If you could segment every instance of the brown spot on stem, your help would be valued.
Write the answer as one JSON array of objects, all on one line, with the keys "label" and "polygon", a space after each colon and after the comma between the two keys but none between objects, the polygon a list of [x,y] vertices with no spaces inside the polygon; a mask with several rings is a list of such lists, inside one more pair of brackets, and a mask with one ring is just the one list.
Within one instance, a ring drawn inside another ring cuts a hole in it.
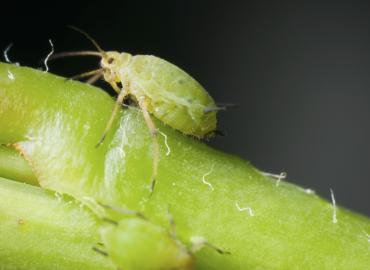
[{"label": "brown spot on stem", "polygon": [[25,220],[21,218],[17,220],[17,224],[21,226],[24,225],[25,225]]},{"label": "brown spot on stem", "polygon": [[27,161],[27,162],[30,166],[35,176],[38,183],[40,184],[40,179],[38,171],[36,167],[31,159],[27,154],[26,156],[26,152],[19,143],[14,143],[9,146],[13,148]]}]

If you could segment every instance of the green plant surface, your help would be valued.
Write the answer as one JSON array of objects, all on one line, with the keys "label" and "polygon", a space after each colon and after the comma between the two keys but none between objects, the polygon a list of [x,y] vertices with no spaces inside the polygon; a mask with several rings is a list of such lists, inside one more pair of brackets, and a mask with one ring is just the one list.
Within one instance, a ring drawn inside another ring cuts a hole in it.
[{"label": "green plant surface", "polygon": [[31,168],[25,159],[21,158],[21,154],[11,148],[0,145],[0,166],[1,176],[5,178],[10,178],[13,180],[25,182],[34,185],[38,185],[37,179],[33,173]]},{"label": "green plant surface", "polygon": [[37,270],[50,269],[99,269],[110,270],[115,268],[108,258],[97,254],[92,249],[100,240],[98,232],[99,227],[97,219],[77,202],[73,200],[36,187],[0,178],[0,269],[33,269]]},{"label": "green plant surface", "polygon": [[[140,211],[154,223],[166,228],[170,227],[168,216],[169,208],[176,226],[178,239],[190,246],[190,237],[201,236],[213,245],[231,253],[230,255],[220,254],[213,249],[207,247],[196,253],[196,269],[367,269],[370,264],[369,235],[370,223],[368,218],[338,207],[299,187],[283,181],[278,185],[275,179],[263,175],[249,163],[237,157],[217,151],[156,121],[158,128],[167,138],[167,148],[164,135],[160,135],[160,158],[156,189],[150,197],[149,189],[151,170],[151,138],[140,111],[134,108],[124,108],[104,142],[99,148],[95,147],[101,136],[114,104],[114,100],[98,88],[31,69],[5,64],[0,64],[0,143],[11,145],[23,154],[28,161],[40,185],[44,188],[67,194],[88,205],[97,213],[101,210],[97,203]],[[11,255],[0,252],[0,259]]]}]

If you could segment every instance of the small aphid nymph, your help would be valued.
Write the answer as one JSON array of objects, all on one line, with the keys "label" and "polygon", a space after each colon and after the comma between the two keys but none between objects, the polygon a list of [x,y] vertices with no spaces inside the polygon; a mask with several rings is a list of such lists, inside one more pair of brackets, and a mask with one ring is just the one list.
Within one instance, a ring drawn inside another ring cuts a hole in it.
[{"label": "small aphid nymph", "polygon": [[118,95],[113,111],[100,140],[97,145],[98,146],[102,143],[123,103],[128,98],[134,101],[140,108],[153,139],[153,165],[151,185],[151,191],[153,191],[157,172],[159,149],[157,139],[158,131],[151,117],[153,115],[164,123],[185,134],[199,138],[203,138],[215,131],[217,122],[216,118],[216,114],[219,109],[212,98],[202,86],[194,79],[184,71],[176,66],[160,58],[150,55],[132,55],[128,53],[121,53],[114,51],[103,51],[97,43],[85,32],[77,28],[71,27],[75,30],[85,35],[94,44],[98,51],[69,52],[65,53],[54,54],[53,58],[81,55],[90,55],[97,56],[101,58],[100,64],[102,68],[88,72],[75,77],[90,77],[88,82],[93,83],[102,77],[111,85]]}]

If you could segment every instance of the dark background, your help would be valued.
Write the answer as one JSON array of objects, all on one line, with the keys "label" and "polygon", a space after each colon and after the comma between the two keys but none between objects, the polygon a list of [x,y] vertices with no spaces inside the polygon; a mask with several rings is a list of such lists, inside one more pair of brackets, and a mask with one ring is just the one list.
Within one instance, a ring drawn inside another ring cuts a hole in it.
[{"label": "dark background", "polygon": [[[39,67],[50,48],[47,39],[52,38],[56,51],[93,49],[90,43],[81,35],[67,28],[68,23],[87,30],[106,50],[126,51],[135,54],[153,54],[166,59],[184,69],[199,81],[218,102],[234,102],[240,104],[239,108],[220,113],[219,127],[228,134],[209,143],[220,149],[242,156],[264,171],[278,173],[286,170],[290,181],[313,189],[322,196],[330,198],[329,188],[333,188],[338,203],[370,216],[369,180],[370,150],[370,5],[354,1],[319,2],[250,1],[104,1],[85,3],[75,1],[44,4],[13,2],[2,2],[0,19],[1,27],[0,48],[4,48],[11,42],[15,43],[8,56],[24,65]],[[71,76],[96,67],[98,59],[84,58],[61,60],[51,65],[51,72],[65,76]]]}]

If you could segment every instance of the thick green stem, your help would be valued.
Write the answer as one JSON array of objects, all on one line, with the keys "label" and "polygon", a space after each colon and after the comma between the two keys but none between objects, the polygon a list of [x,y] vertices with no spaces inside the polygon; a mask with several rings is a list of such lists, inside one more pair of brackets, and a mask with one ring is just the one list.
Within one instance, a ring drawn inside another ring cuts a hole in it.
[{"label": "thick green stem", "polygon": [[13,149],[0,145],[0,167],[1,177],[8,178],[13,180],[25,182],[32,185],[39,185],[36,178],[32,171],[32,169],[25,159],[21,157],[19,153]]},{"label": "thick green stem", "polygon": [[109,259],[96,253],[92,248],[100,241],[98,231],[99,226],[93,215],[76,201],[56,195],[52,192],[48,192],[39,188],[0,178],[0,269],[33,269],[37,270],[58,269],[115,269]]},{"label": "thick green stem", "polygon": [[[236,157],[219,152],[156,122],[161,132],[167,136],[167,147],[163,136],[159,136],[161,148],[158,181],[154,194],[150,197],[149,189],[151,170],[151,138],[140,112],[135,109],[124,109],[101,147],[95,148],[112,110],[113,100],[107,95],[96,88],[30,69],[0,64],[0,143],[14,145],[29,161],[41,186],[56,191],[69,194],[81,201],[98,201],[105,204],[142,211],[152,222],[169,228],[168,208],[174,218],[179,239],[190,245],[190,237],[202,236],[215,246],[231,252],[231,255],[221,255],[208,247],[196,254],[196,269],[366,269],[370,265],[369,242],[370,223],[367,218],[340,208],[334,208],[332,204],[301,188],[285,182],[277,184],[276,180],[265,176],[248,163]],[[5,255],[0,252],[0,259]]]}]

